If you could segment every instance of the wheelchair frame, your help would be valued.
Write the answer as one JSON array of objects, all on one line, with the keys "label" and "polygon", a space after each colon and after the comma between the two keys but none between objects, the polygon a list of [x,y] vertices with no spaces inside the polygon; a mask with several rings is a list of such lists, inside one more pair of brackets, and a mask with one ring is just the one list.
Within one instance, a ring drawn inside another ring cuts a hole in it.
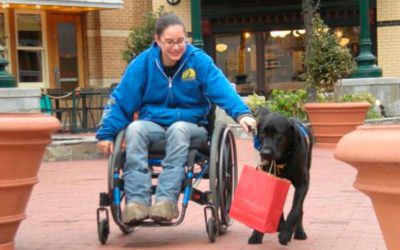
[{"label": "wheelchair frame", "polygon": [[[177,220],[169,222],[162,222],[144,221],[136,225],[132,225],[124,224],[121,219],[121,204],[124,200],[122,173],[124,161],[124,152],[121,146],[125,136],[125,131],[119,133],[114,144],[114,153],[110,155],[108,165],[108,192],[104,193],[100,193],[100,206],[97,210],[97,220],[99,241],[104,245],[107,241],[110,232],[108,208],[109,206],[113,219],[123,233],[128,234],[132,233],[135,226],[149,227],[168,226],[178,226],[184,219],[189,200],[191,200],[201,205],[205,205],[204,210],[204,216],[208,238],[211,243],[215,242],[216,236],[225,233],[227,229],[233,222],[229,216],[229,212],[233,196],[237,183],[238,168],[237,163],[236,144],[234,136],[230,126],[224,122],[217,122],[212,134],[209,155],[206,155],[195,148],[189,150],[188,158],[186,166],[185,179],[182,186],[182,191],[183,195],[181,212]],[[193,182],[198,182],[202,179],[209,178],[209,190],[203,192],[193,187]],[[149,166],[161,166],[161,159],[154,159],[149,151]],[[200,165],[200,172],[195,172],[194,169],[195,164]],[[153,178],[158,175],[151,174]],[[153,186],[153,194],[155,190],[155,186]]]}]

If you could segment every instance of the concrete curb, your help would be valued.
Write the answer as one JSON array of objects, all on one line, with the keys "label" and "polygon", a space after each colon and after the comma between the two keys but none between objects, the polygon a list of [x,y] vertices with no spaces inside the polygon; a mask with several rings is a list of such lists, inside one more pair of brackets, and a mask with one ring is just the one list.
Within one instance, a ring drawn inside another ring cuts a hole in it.
[{"label": "concrete curb", "polygon": [[[99,153],[96,146],[97,141],[93,135],[54,135],[53,138],[53,142],[47,147],[42,161],[45,162],[51,162],[68,161],[81,160],[96,159],[107,158],[107,157]],[[237,139],[251,139],[251,136],[243,131],[240,127],[237,126],[232,128],[234,134]]]},{"label": "concrete curb", "polygon": [[47,148],[43,158],[43,162],[49,162],[68,161],[79,160],[96,159],[102,158],[106,157],[97,152],[96,144],[97,140],[92,136],[73,136],[53,136],[53,141]]}]

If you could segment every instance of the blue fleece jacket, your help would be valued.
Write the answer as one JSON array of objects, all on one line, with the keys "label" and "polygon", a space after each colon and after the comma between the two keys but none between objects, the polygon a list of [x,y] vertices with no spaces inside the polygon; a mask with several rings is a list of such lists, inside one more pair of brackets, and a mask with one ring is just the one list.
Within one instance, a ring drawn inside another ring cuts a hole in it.
[{"label": "blue fleece jacket", "polygon": [[102,119],[97,130],[96,138],[100,140],[113,140],[118,132],[128,126],[132,121],[134,112],[139,111],[139,120],[145,120],[154,122],[164,126],[168,126],[177,121],[185,121],[203,125],[207,125],[207,115],[210,110],[211,102],[216,104],[227,112],[231,117],[235,119],[244,114],[251,114],[250,110],[241,99],[222,72],[205,52],[189,44],[187,46],[177,71],[172,77],[168,77],[164,72],[161,61],[161,50],[154,42],[151,47],[142,53],[129,64],[119,84],[111,94],[108,102],[104,110]]}]

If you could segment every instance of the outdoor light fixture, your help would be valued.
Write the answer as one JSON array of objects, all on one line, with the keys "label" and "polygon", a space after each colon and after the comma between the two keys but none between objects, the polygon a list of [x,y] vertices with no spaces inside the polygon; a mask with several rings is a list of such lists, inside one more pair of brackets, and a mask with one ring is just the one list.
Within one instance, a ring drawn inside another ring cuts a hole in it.
[{"label": "outdoor light fixture", "polygon": [[334,32],[335,34],[338,38],[342,38],[343,36],[343,31],[339,29]]},{"label": "outdoor light fixture", "polygon": [[289,30],[286,30],[282,31],[271,31],[270,33],[271,37],[275,38],[278,37],[283,38],[290,34],[292,32]]},{"label": "outdoor light fixture", "polygon": [[347,45],[349,43],[350,39],[345,37],[342,37],[339,42],[339,44],[343,47]]},{"label": "outdoor light fixture", "polygon": [[244,36],[246,39],[250,38],[250,33],[249,32],[246,32],[245,31]]},{"label": "outdoor light fixture", "polygon": [[292,32],[293,36],[298,37],[304,34],[305,34],[305,30],[303,29],[299,29],[301,30],[293,30]]},{"label": "outdoor light fixture", "polygon": [[217,52],[223,52],[227,50],[228,47],[229,46],[223,43],[220,43],[216,45],[216,48]]},{"label": "outdoor light fixture", "polygon": [[167,2],[171,5],[176,5],[180,3],[180,0],[167,0]]}]

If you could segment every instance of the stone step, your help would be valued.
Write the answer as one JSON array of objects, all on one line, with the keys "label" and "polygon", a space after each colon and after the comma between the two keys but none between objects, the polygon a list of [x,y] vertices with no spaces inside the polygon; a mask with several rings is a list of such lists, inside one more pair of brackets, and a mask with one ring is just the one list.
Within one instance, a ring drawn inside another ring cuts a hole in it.
[{"label": "stone step", "polygon": [[97,152],[96,145],[97,141],[93,135],[53,135],[53,141],[46,149],[43,159],[46,162],[65,161],[82,160],[103,158],[106,157]]},{"label": "stone step", "polygon": [[[98,152],[96,145],[97,141],[93,134],[57,134],[53,136],[53,141],[46,149],[43,159],[43,161],[48,162],[64,161],[83,160],[92,159],[107,158]],[[232,128],[236,138],[243,138],[248,139],[250,138],[248,134],[238,127]]]}]

